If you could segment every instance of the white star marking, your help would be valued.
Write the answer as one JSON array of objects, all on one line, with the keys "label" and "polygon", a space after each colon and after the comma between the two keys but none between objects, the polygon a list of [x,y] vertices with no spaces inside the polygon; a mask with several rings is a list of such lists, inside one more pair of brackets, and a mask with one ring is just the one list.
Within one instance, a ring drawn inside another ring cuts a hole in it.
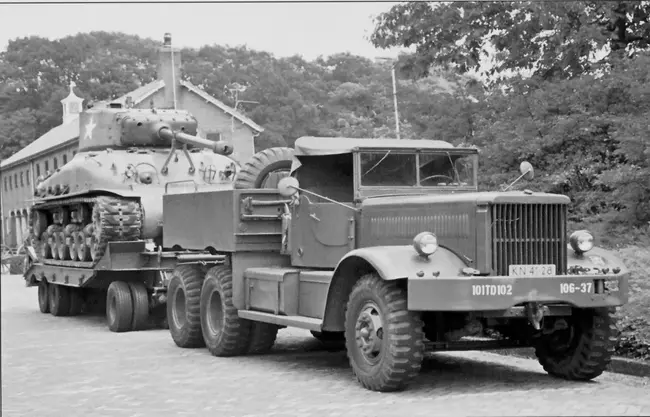
[{"label": "white star marking", "polygon": [[91,140],[92,138],[92,132],[96,126],[96,123],[94,123],[94,119],[92,117],[91,119],[87,124],[85,127],[85,131],[84,140]]}]

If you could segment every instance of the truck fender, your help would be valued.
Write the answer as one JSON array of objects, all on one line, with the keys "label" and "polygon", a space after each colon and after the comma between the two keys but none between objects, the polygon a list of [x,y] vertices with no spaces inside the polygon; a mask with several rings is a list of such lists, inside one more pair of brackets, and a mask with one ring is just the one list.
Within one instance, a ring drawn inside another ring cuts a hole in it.
[{"label": "truck fender", "polygon": [[596,268],[602,272],[603,269],[607,269],[610,274],[614,273],[613,269],[620,268],[620,274],[628,273],[628,270],[619,257],[612,251],[599,247],[594,247],[589,251],[580,255],[576,254],[569,244],[567,245],[568,257],[567,267],[570,268],[578,266],[579,267],[592,269]]},{"label": "truck fender", "polygon": [[418,255],[412,246],[379,246],[356,249],[349,252],[341,259],[336,268],[331,282],[329,286],[324,316],[323,331],[344,331],[345,312],[348,296],[358,279],[367,274],[375,272],[384,280],[396,280],[410,278],[417,279],[418,276],[442,276],[447,277],[460,275],[462,269],[468,265],[462,258],[450,250],[441,246],[434,254],[427,258]]}]

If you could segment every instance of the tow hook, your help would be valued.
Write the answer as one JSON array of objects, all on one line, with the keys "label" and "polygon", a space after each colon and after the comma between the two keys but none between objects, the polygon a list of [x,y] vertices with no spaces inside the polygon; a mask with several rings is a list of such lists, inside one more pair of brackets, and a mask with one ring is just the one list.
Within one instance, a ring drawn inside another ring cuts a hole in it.
[{"label": "tow hook", "polygon": [[529,321],[536,330],[541,330],[541,323],[544,317],[544,313],[543,308],[540,304],[533,302],[528,302],[525,307]]}]

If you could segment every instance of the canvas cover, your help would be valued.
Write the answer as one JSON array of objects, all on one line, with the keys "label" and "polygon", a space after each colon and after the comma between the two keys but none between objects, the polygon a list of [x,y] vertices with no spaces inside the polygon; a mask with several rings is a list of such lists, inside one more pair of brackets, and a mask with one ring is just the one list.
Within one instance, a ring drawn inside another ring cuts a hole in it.
[{"label": "canvas cover", "polygon": [[299,157],[304,156],[319,156],[343,154],[366,148],[412,149],[431,150],[445,148],[453,148],[453,145],[445,141],[435,140],[400,139],[384,138],[378,139],[334,137],[317,137],[305,136],[297,139],[294,144],[294,157],[291,169],[291,174],[300,167]]}]

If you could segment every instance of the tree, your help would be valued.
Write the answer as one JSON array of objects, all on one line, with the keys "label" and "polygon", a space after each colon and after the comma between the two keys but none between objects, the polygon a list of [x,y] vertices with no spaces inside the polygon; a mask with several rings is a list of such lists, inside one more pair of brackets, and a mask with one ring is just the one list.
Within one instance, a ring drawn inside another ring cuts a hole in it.
[{"label": "tree", "polygon": [[[442,3],[411,2],[398,4],[378,16],[371,40],[376,47],[415,47],[416,53],[404,58],[403,71],[415,77],[427,75],[433,66],[450,66],[462,73],[472,70],[480,71],[495,80],[506,71],[529,71],[544,79],[571,78],[592,71],[596,67],[591,58],[602,51],[615,51],[604,62],[611,63],[625,54],[650,47],[650,1],[636,2],[615,1],[603,2],[590,1],[548,2],[530,1],[525,2],[464,2]],[[494,55],[492,66],[485,66],[488,55]]]}]

